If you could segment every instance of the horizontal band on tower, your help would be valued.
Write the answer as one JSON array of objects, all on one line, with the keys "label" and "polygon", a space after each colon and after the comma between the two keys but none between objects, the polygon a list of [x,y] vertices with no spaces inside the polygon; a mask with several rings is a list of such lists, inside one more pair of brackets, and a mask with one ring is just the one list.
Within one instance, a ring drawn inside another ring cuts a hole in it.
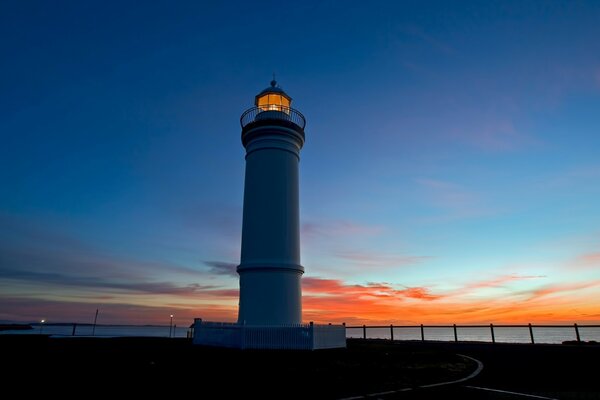
[{"label": "horizontal band on tower", "polygon": [[286,270],[295,272],[304,273],[304,266],[298,264],[272,263],[244,263],[237,266],[237,272],[254,271],[260,270],[274,272],[277,270]]},{"label": "horizontal band on tower", "polygon": [[242,143],[246,148],[250,142],[260,137],[267,136],[276,135],[284,139],[293,140],[301,149],[305,141],[304,131],[292,126],[286,126],[274,125],[271,123],[266,123],[262,124],[254,124],[243,129],[241,135]]},{"label": "horizontal band on tower", "polygon": [[292,153],[299,161],[300,157],[300,148],[295,140],[291,140],[287,137],[283,138],[279,136],[275,135],[270,135],[266,136],[262,136],[253,140],[246,147],[246,159],[251,154],[257,151],[264,150],[272,149],[286,151]]}]

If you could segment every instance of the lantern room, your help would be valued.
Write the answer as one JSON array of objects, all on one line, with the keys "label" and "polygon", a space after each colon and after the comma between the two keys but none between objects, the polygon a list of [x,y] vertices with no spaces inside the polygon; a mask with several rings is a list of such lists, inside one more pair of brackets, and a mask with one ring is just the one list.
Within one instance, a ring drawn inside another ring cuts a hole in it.
[{"label": "lantern room", "polygon": [[278,86],[276,81],[272,79],[271,86],[265,89],[258,94],[255,99],[255,106],[264,111],[280,111],[289,114],[290,110],[291,98]]}]

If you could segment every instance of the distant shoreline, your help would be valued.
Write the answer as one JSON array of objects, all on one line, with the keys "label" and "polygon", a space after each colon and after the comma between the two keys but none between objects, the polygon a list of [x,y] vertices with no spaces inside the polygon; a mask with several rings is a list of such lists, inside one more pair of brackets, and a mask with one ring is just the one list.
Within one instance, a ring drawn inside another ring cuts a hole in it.
[{"label": "distant shoreline", "polygon": [[0,324],[0,331],[19,330],[31,330],[34,328],[29,324]]}]

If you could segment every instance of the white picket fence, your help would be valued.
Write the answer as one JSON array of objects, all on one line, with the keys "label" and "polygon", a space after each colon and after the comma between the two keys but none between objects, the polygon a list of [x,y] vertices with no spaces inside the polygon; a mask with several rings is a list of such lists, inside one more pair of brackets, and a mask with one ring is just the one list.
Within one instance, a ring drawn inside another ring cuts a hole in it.
[{"label": "white picket fence", "polygon": [[233,323],[207,322],[195,318],[193,344],[246,349],[292,349],[309,350],[346,347],[345,325],[328,325],[302,324],[267,326],[256,326]]}]

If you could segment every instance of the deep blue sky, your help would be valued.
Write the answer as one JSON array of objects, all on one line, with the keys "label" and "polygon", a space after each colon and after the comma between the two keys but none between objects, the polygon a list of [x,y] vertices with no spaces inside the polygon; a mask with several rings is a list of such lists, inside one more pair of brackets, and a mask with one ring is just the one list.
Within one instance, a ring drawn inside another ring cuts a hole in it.
[{"label": "deep blue sky", "polygon": [[[82,319],[102,303],[112,321],[150,320],[177,308],[178,315],[229,318],[235,313],[237,281],[230,268],[239,261],[244,164],[238,118],[270,80],[272,71],[308,121],[301,165],[301,208],[307,318],[412,321],[452,321],[454,312],[466,321],[521,320],[600,320],[600,53],[600,3],[596,1],[412,2],[199,2],[62,2],[5,1],[0,4],[0,291],[0,319]],[[351,299],[358,300],[346,314],[341,308]],[[338,296],[331,305],[313,299]],[[528,301],[524,316],[513,311]]]}]

